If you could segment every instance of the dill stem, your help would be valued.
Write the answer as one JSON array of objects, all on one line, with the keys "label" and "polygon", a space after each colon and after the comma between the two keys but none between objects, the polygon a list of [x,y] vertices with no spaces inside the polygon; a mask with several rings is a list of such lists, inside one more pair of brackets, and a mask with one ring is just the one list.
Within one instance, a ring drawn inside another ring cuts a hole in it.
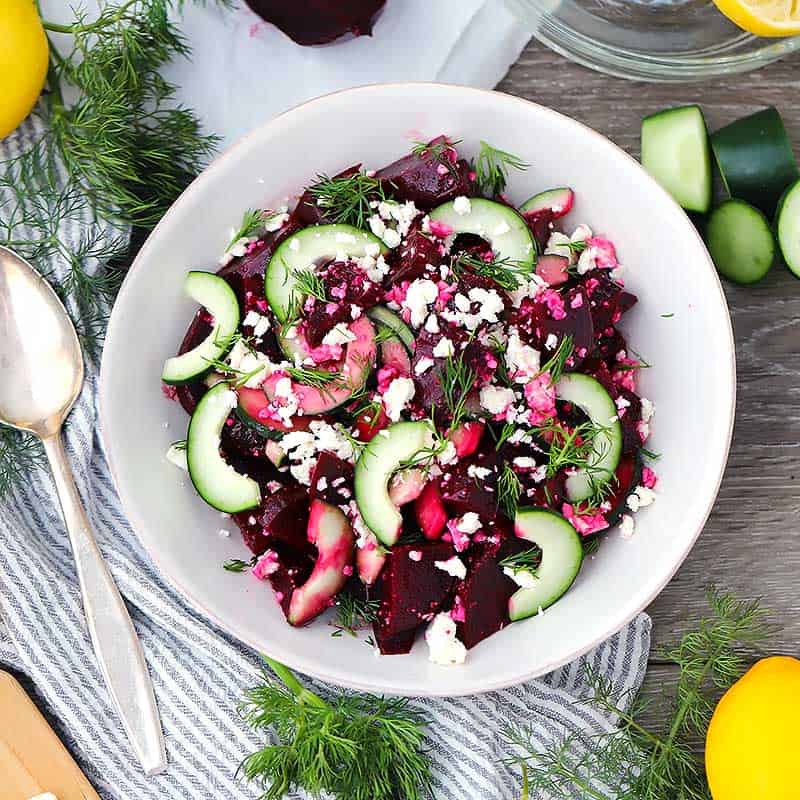
[{"label": "dill stem", "polygon": [[522,781],[522,792],[520,800],[529,800],[529,779],[527,763],[523,762],[521,763]]},{"label": "dill stem", "polygon": [[96,22],[83,25],[55,23],[42,19],[42,24],[45,30],[56,33],[72,34],[73,35],[89,33],[99,30],[114,24],[121,20],[124,16],[128,8],[139,2],[141,0],[127,0],[114,14],[107,18],[100,18]]},{"label": "dill stem", "polygon": [[290,669],[282,664],[264,655],[263,658],[277,676],[292,693],[300,703],[306,703],[310,705],[315,705],[321,708],[327,708],[328,704],[316,694],[305,688]]}]

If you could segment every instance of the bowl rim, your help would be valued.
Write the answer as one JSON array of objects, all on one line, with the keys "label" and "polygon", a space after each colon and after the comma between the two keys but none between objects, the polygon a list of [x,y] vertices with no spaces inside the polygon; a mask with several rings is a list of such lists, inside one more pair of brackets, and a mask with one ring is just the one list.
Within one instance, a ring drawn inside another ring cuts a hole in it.
[{"label": "bowl rim", "polygon": [[[243,136],[211,161],[194,179],[174,202],[153,229],[131,265],[120,288],[109,319],[98,378],[99,430],[107,463],[125,515],[140,544],[164,580],[194,609],[221,630],[258,653],[268,648],[235,630],[206,605],[205,601],[164,568],[159,555],[147,546],[138,530],[148,528],[140,518],[133,502],[120,487],[116,460],[107,431],[110,404],[106,352],[113,338],[133,273],[146,258],[160,229],[190,192],[197,191],[211,174],[215,174],[248,143],[277,121],[331,97],[343,94],[379,93],[389,89],[429,88],[438,91],[501,96],[507,102],[535,108],[538,113],[558,119],[581,129],[584,134],[610,145],[623,157],[634,164],[650,187],[683,212],[672,197],[644,169],[633,157],[611,140],[584,124],[550,108],[526,99],[500,91],[429,81],[400,81],[360,85],[324,94],[298,104],[270,118]],[[718,297],[726,313],[729,386],[728,425],[723,452],[713,489],[698,525],[664,578],[617,623],[598,637],[565,655],[515,677],[483,682],[479,689],[459,688],[449,691],[431,690],[419,685],[412,691],[360,682],[326,670],[325,665],[283,650],[273,656],[290,668],[316,679],[353,690],[398,696],[451,697],[485,693],[516,686],[560,668],[587,653],[624,628],[660,594],[685,561],[703,530],[715,504],[729,458],[734,425],[737,390],[735,348],[731,318],[721,281],[700,235],[687,216],[686,222],[705,256],[706,267],[712,272]]]}]

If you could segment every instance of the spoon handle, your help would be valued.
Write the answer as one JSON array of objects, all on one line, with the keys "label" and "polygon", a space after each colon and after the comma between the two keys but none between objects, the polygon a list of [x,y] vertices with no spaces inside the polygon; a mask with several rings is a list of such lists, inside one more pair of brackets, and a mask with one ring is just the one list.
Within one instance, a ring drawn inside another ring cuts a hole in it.
[{"label": "spoon handle", "polygon": [[110,694],[134,751],[147,775],[156,775],[166,769],[166,756],[164,739],[152,685],[141,645],[125,605],[98,547],[78,493],[60,434],[43,440],[53,474],[64,519],[71,543],[82,593],[84,611],[95,653]]}]

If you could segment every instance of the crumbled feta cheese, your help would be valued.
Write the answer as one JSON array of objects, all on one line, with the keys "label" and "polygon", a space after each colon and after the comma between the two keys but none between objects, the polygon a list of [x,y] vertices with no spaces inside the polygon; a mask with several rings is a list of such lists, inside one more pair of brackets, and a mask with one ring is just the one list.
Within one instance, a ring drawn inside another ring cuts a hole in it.
[{"label": "crumbled feta cheese", "polygon": [[629,539],[633,536],[635,527],[634,518],[630,515],[626,514],[622,516],[620,524],[620,531],[622,538]]},{"label": "crumbled feta cheese", "polygon": [[264,228],[266,232],[275,232],[281,229],[288,221],[290,217],[286,206],[282,206],[277,212],[267,217],[264,224]]},{"label": "crumbled feta cheese", "polygon": [[457,556],[454,556],[445,561],[435,561],[434,566],[452,576],[463,580],[466,576],[466,566],[462,560]]},{"label": "crumbled feta cheese", "polygon": [[250,348],[243,340],[239,339],[228,354],[227,361],[232,370],[239,374],[250,376],[243,385],[248,388],[258,388],[275,369],[277,365],[273,364],[267,356]]},{"label": "crumbled feta cheese", "polygon": [[457,461],[457,453],[456,448],[453,442],[448,440],[440,453],[438,454],[437,459],[438,463],[442,465],[447,465]]},{"label": "crumbled feta cheese", "polygon": [[491,470],[488,468],[479,466],[475,464],[470,464],[467,469],[467,473],[469,477],[473,477],[478,479],[483,480],[491,474]]},{"label": "crumbled feta cheese", "polygon": [[252,327],[254,336],[259,338],[264,336],[264,334],[270,329],[270,321],[267,316],[259,314],[258,312],[251,310],[245,317],[242,323],[245,326]]},{"label": "crumbled feta cheese", "polygon": [[545,342],[545,348],[549,350],[555,350],[558,345],[558,339],[555,333],[550,333],[547,338]]},{"label": "crumbled feta cheese", "polygon": [[457,524],[457,528],[462,532],[468,534],[476,533],[481,527],[481,523],[478,514],[474,512],[466,512],[460,519]]},{"label": "crumbled feta cheese", "polygon": [[384,233],[382,238],[384,242],[388,247],[393,249],[400,245],[402,238],[400,234],[397,230],[391,228],[387,228]]},{"label": "crumbled feta cheese", "polygon": [[652,418],[655,412],[655,406],[649,399],[642,397],[641,400],[641,417],[644,422],[649,422]]},{"label": "crumbled feta cheese", "polygon": [[433,359],[426,357],[421,357],[417,363],[414,368],[415,375],[420,376],[429,370],[434,364]]},{"label": "crumbled feta cheese", "polygon": [[407,290],[405,298],[402,305],[410,311],[410,322],[413,327],[419,328],[425,320],[428,313],[428,306],[436,301],[438,297],[438,287],[434,282],[428,279],[417,279],[410,284]]},{"label": "crumbled feta cheese", "polygon": [[427,319],[425,323],[425,331],[432,333],[440,333],[440,328],[437,317],[432,313]]},{"label": "crumbled feta cheese", "polygon": [[350,331],[346,322],[339,322],[322,338],[322,344],[330,346],[337,345],[344,345],[357,339],[356,335]]},{"label": "crumbled feta cheese", "polygon": [[535,459],[527,456],[520,456],[513,459],[513,464],[517,467],[521,469],[533,469],[537,467],[537,463]]},{"label": "crumbled feta cheese", "polygon": [[353,462],[354,454],[352,444],[341,425],[337,423],[333,425],[321,420],[316,420],[311,423],[308,431],[292,431],[284,435],[281,441],[281,446],[291,460],[290,473],[301,483],[307,486],[311,484],[310,477],[320,452],[329,451],[344,461]]},{"label": "crumbled feta cheese", "polygon": [[513,389],[491,385],[486,385],[480,391],[480,405],[492,415],[498,415],[505,414],[507,410],[515,401],[515,395]]},{"label": "crumbled feta cheese", "polygon": [[514,377],[515,382],[524,384],[540,371],[540,354],[538,350],[522,342],[517,332],[513,331],[508,338],[505,356],[505,360],[509,371]]},{"label": "crumbled feta cheese", "polygon": [[222,528],[218,530],[218,535],[222,538],[229,538],[231,534],[230,530]]},{"label": "crumbled feta cheese", "polygon": [[514,569],[510,567],[504,567],[503,571],[505,575],[512,579],[520,588],[530,589],[536,586],[537,579],[535,575],[528,570],[524,569]]},{"label": "crumbled feta cheese", "polygon": [[652,489],[642,485],[640,485],[635,488],[634,492],[638,500],[638,504],[639,508],[647,507],[655,501],[656,497],[655,493]]},{"label": "crumbled feta cheese", "polygon": [[434,348],[433,351],[433,356],[439,358],[450,358],[454,353],[454,346],[452,341],[446,337],[442,337]]},{"label": "crumbled feta cheese", "polygon": [[409,559],[415,562],[421,561],[422,557],[422,552],[419,550],[409,550],[408,555]]},{"label": "crumbled feta cheese", "polygon": [[413,398],[415,391],[414,383],[412,379],[403,377],[399,377],[392,380],[389,386],[382,396],[383,403],[387,416],[394,422],[398,421],[408,402]]},{"label": "crumbled feta cheese", "polygon": [[386,230],[385,222],[378,215],[370,216],[367,221],[372,233],[379,238],[382,238]]},{"label": "crumbled feta cheese", "polygon": [[457,196],[453,202],[453,209],[456,214],[463,216],[471,213],[471,203],[469,198],[465,196]]},{"label": "crumbled feta cheese", "polygon": [[456,635],[457,628],[455,622],[448,613],[439,612],[428,627],[425,634],[425,639],[429,649],[429,660],[435,664],[444,665],[451,665],[462,664],[466,658],[466,648]]}]

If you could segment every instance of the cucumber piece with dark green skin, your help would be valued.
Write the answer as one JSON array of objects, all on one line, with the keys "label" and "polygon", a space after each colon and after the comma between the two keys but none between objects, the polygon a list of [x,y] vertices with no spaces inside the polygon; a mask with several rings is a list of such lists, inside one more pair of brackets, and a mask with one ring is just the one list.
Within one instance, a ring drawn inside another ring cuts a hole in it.
[{"label": "cucumber piece with dark green skin", "polygon": [[401,340],[403,344],[411,354],[415,351],[416,339],[414,334],[411,330],[399,316],[389,309],[383,306],[375,306],[366,312],[367,316],[379,327],[388,328]]},{"label": "cucumber piece with dark green skin", "polygon": [[712,179],[711,160],[707,129],[700,107],[694,105],[664,110],[643,119],[641,130],[641,162],[645,170],[686,210],[706,214],[712,205]]},{"label": "cucumber piece with dark green skin", "polygon": [[536,544],[542,550],[541,563],[532,576],[531,587],[518,589],[510,598],[508,608],[510,621],[516,621],[530,617],[549,607],[568,591],[578,574],[583,560],[583,545],[580,537],[569,521],[562,516],[550,510],[538,508],[520,508],[515,516],[514,527],[516,536]]},{"label": "cucumber piece with dark green skin", "polygon": [[776,243],[771,227],[765,215],[757,208],[741,200],[730,199],[715,208],[709,217],[706,229],[706,242],[710,253],[719,272],[728,279],[739,284],[750,284],[762,280],[776,260]]},{"label": "cucumber piece with dark green skin", "polygon": [[800,179],[787,189],[779,204],[776,216],[776,229],[778,241],[784,261],[795,276],[800,277]]},{"label": "cucumber piece with dark green skin", "polygon": [[775,108],[769,107],[732,123],[712,135],[711,144],[722,178],[731,197],[745,201],[757,207],[769,217],[773,215],[781,197],[787,187],[800,178],[800,173],[781,116]]}]

